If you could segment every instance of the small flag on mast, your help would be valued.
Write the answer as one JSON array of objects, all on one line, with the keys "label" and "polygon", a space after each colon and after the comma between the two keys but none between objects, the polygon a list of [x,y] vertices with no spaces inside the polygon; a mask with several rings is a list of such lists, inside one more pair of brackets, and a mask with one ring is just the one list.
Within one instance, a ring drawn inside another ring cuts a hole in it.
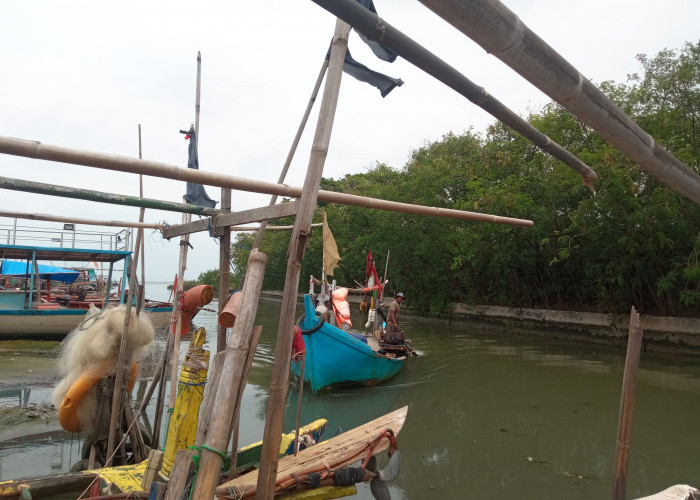
[{"label": "small flag on mast", "polygon": [[323,263],[326,274],[332,276],[335,268],[338,267],[338,263],[341,259],[338,252],[336,243],[327,222],[327,217],[324,211],[323,218]]}]

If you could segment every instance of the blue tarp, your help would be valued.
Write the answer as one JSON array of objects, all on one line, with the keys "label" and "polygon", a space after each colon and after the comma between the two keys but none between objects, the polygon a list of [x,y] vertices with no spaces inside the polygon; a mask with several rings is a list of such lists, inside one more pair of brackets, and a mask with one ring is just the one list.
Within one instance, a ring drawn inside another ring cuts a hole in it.
[{"label": "blue tarp", "polygon": [[[55,281],[59,281],[72,284],[81,272],[68,269],[40,264],[38,265],[39,277],[42,279],[49,279]],[[29,274],[27,274],[27,262],[20,262],[16,261],[2,260],[0,271],[1,275],[19,278],[30,277],[33,271],[31,261],[29,264]]]}]

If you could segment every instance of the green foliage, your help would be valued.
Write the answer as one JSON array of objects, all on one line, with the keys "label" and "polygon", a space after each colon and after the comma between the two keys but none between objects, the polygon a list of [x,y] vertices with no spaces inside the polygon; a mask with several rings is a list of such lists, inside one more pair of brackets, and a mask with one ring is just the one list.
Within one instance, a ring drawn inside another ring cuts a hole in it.
[{"label": "green foliage", "polygon": [[[424,313],[441,314],[449,302],[624,312],[634,305],[644,314],[697,314],[700,309],[700,208],[687,199],[675,193],[606,143],[597,133],[553,103],[528,119],[534,125],[597,171],[596,195],[583,185],[580,176],[500,123],[492,124],[485,136],[468,132],[460,136],[449,134],[414,151],[401,171],[379,163],[363,173],[322,181],[322,189],[376,198],[534,220],[533,229],[405,214],[321,203],[313,222],[321,222],[325,210],[342,259],[334,277],[347,287],[364,281],[366,252],[372,250],[381,276],[389,250],[388,294],[403,290],[409,305]],[[638,56],[644,73],[631,76],[627,84],[604,83],[600,86],[617,104],[667,149],[697,172],[700,161],[700,44],[688,44],[679,52],[664,50],[655,57]],[[281,290],[284,284],[289,231],[266,232],[260,248],[269,255],[264,288]],[[320,227],[313,229],[303,262],[300,289],[305,291],[309,274],[320,275],[322,259]],[[231,250],[237,276],[242,276],[254,237],[240,234]],[[291,219],[273,223],[291,225]]]}]

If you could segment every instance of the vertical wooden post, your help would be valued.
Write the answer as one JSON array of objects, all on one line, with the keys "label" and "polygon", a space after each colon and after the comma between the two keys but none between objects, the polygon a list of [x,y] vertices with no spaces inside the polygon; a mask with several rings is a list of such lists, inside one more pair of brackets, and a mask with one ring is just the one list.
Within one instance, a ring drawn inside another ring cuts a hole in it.
[{"label": "vertical wooden post", "polygon": [[305,181],[300,200],[300,205],[293,229],[287,254],[287,268],[283,300],[280,316],[268,406],[257,486],[257,499],[273,499],[284,414],[288,388],[293,330],[301,263],[310,234],[310,228],[317,201],[319,188],[329,144],[337,103],[350,26],[338,19],[332,44],[328,73]]},{"label": "vertical wooden post", "polygon": [[242,376],[245,366],[245,361],[250,349],[254,323],[267,260],[265,255],[253,249],[248,260],[247,275],[243,289],[239,310],[229,343],[224,351],[224,359],[214,400],[210,414],[206,416],[208,424],[203,442],[196,443],[201,446],[198,474],[193,489],[192,498],[201,499],[212,499],[219,480],[223,454],[227,447],[231,435],[232,423],[238,411],[239,392],[243,390],[245,383]]},{"label": "vertical wooden post", "polygon": [[634,402],[637,376],[643,333],[638,312],[632,307],[630,315],[630,323],[626,358],[624,370],[616,446],[615,467],[615,474],[611,496],[612,500],[624,500],[626,495],[626,487],[631,430],[631,424]]},{"label": "vertical wooden post", "polygon": [[[231,235],[230,226],[224,227],[219,235],[220,239],[220,257],[219,266],[220,270],[219,283],[218,313],[221,314],[228,300],[230,276],[231,242]],[[220,208],[222,213],[230,213],[231,209],[231,189],[221,188],[221,204]],[[219,323],[218,328],[216,351],[220,352],[224,350],[226,346],[226,336],[227,328]]]}]

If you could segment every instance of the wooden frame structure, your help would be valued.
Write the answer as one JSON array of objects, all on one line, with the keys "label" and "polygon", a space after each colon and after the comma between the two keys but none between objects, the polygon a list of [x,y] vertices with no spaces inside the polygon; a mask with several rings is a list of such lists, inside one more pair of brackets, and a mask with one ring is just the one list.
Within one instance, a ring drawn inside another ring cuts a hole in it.
[{"label": "wooden frame structure", "polygon": [[[283,304],[281,309],[260,470],[258,475],[257,498],[269,499],[273,497],[279,446],[288,387],[291,343],[301,264],[309,237],[317,200],[384,210],[528,227],[533,225],[532,221],[485,214],[393,202],[319,190],[337,102],[348,36],[351,26],[370,38],[381,42],[480,106],[582,175],[585,183],[591,186],[597,174],[580,160],[518,117],[485,91],[353,0],[312,0],[338,17],[330,54],[322,103],[305,181],[302,188],[257,181],[181,168],[157,162],[107,154],[81,151],[0,136],[0,153],[200,183],[223,188],[221,211],[199,212],[211,218],[163,228],[166,239],[212,228],[217,235],[230,237],[231,226],[289,216],[296,216],[290,239]],[[700,204],[700,177],[658,145],[608,99],[535,35],[511,12],[498,1],[438,0],[420,0],[425,4],[504,61],[599,132],[615,146],[675,190]],[[211,376],[226,383],[213,385],[211,424],[203,438],[199,473],[194,486],[194,497],[209,498],[213,496],[221,463],[220,449],[225,446],[237,424],[240,396],[246,379],[242,368],[254,342],[253,325],[266,259],[255,247],[249,262],[252,273],[243,290],[246,301],[229,343],[218,362],[219,371]],[[232,189],[296,198],[294,202],[270,205],[240,212],[230,212],[230,193]],[[109,197],[68,189],[59,195],[108,202]],[[24,190],[43,188],[0,178],[0,187]],[[219,331],[217,350],[223,351],[226,329]],[[229,259],[222,248],[219,267],[228,269]],[[170,210],[192,213],[187,207],[172,203]],[[128,202],[144,207],[145,199],[135,199]],[[220,284],[227,288],[228,278],[222,273]],[[135,261],[141,245],[137,237]],[[316,86],[326,70],[325,63]],[[548,60],[556,61],[551,66],[544,63]],[[220,308],[225,295],[220,293]],[[197,129],[199,104],[197,100]]]}]

